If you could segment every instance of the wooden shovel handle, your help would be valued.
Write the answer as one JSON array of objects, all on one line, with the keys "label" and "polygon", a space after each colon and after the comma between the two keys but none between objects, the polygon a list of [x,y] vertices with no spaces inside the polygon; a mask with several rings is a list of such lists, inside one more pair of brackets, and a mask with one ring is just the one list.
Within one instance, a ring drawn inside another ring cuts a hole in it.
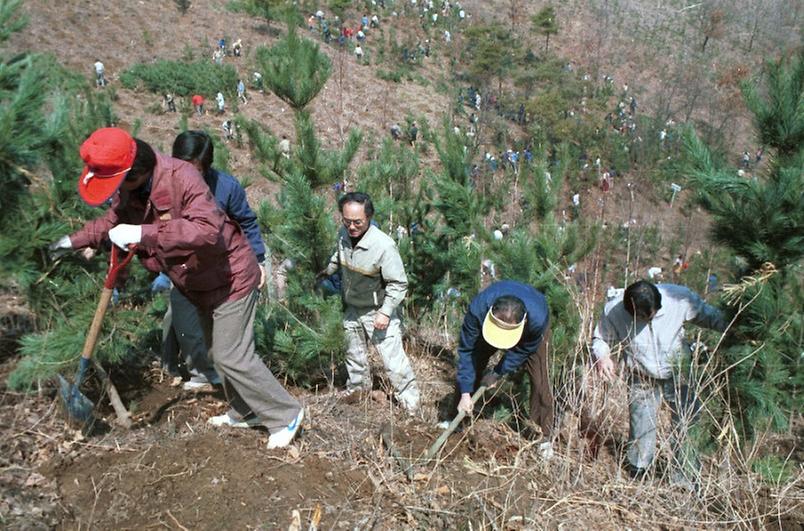
[{"label": "wooden shovel handle", "polygon": [[130,246],[128,253],[124,260],[118,262],[118,249],[116,245],[112,245],[110,265],[98,305],[82,350],[81,357],[89,360],[93,355],[104,317],[112,297],[115,283],[118,275],[128,264],[132,259],[136,251],[136,246]]},{"label": "wooden shovel handle", "polygon": [[104,287],[101,294],[94,316],[81,353],[81,358],[90,359],[93,355],[102,324],[104,316],[111,300],[113,293],[113,289]]}]

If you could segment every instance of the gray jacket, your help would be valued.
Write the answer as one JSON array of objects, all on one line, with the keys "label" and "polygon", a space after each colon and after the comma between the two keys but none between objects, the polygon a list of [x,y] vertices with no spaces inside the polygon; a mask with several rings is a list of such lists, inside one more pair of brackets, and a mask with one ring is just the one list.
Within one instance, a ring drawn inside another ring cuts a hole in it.
[{"label": "gray jacket", "polygon": [[342,278],[341,291],[344,304],[360,309],[376,309],[389,317],[405,297],[407,290],[407,279],[401,257],[394,241],[377,227],[371,225],[356,246],[352,247],[351,240],[345,228],[341,228],[338,235],[338,249],[333,255],[327,268],[327,274],[333,274],[340,268]]},{"label": "gray jacket", "polygon": [[603,314],[594,330],[592,346],[594,356],[598,359],[609,355],[612,348],[619,346],[625,352],[627,366],[631,369],[654,378],[663,379],[671,377],[674,366],[683,352],[684,324],[689,321],[699,326],[723,332],[727,325],[719,310],[707,304],[695,293],[686,287],[672,284],[657,284],[662,297],[662,306],[650,322],[637,321],[625,310],[622,294],[607,302]]}]

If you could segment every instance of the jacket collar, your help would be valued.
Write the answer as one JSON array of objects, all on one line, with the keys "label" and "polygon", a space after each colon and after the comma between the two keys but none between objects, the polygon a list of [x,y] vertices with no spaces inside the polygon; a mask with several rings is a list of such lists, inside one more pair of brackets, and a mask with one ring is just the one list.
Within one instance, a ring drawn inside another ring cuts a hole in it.
[{"label": "jacket collar", "polygon": [[380,230],[372,224],[370,224],[369,228],[356,245],[352,246],[351,238],[345,228],[342,229],[343,238],[349,247],[358,248],[366,250],[370,248],[374,242]]}]

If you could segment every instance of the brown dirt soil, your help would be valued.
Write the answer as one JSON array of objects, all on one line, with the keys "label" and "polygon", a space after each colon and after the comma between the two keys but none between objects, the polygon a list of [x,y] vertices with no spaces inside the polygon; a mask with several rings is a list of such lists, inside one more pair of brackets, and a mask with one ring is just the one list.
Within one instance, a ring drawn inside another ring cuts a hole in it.
[{"label": "brown dirt soil", "polygon": [[163,523],[173,526],[177,522],[192,528],[263,527],[269,528],[284,527],[291,510],[298,509],[307,517],[317,505],[322,507],[325,523],[336,522],[338,512],[350,504],[359,504],[372,495],[371,484],[362,472],[354,470],[343,470],[324,455],[306,454],[295,459],[266,455],[263,436],[257,432],[233,433],[222,437],[218,433],[207,431],[190,438],[179,435],[154,442],[135,456],[125,452],[86,456],[58,471],[60,488],[65,501],[78,509],[73,516],[77,522],[104,528],[141,528]]},{"label": "brown dirt soil", "polygon": [[[125,394],[124,401],[135,410],[133,430],[112,427],[111,408],[102,400],[96,407],[100,427],[92,434],[78,432],[65,422],[58,398],[49,389],[28,398],[3,390],[1,407],[0,516],[8,529],[87,528],[139,529],[163,526],[171,529],[290,528],[296,511],[302,527],[317,521],[320,529],[448,529],[473,524],[508,529],[550,529],[570,521],[578,527],[608,529],[634,528],[656,523],[665,528],[704,527],[704,515],[720,502],[722,483],[713,483],[699,499],[668,487],[659,479],[644,484],[625,479],[617,464],[622,433],[602,433],[603,445],[597,460],[590,460],[585,442],[578,437],[572,416],[565,419],[557,457],[548,463],[537,458],[532,442],[505,423],[482,417],[450,437],[437,461],[415,465],[413,481],[407,481],[401,467],[419,457],[439,435],[427,409],[421,417],[409,418],[396,408],[381,389],[356,399],[329,392],[314,394],[294,390],[309,412],[299,439],[286,450],[266,451],[266,431],[208,427],[205,420],[225,409],[221,394],[212,391],[184,392],[151,371],[139,389],[136,404]],[[791,485],[783,520],[763,520],[767,526],[787,528],[801,523],[800,486]],[[390,424],[393,443],[403,462],[390,458],[379,438],[380,429]],[[425,400],[432,404],[445,389],[438,386],[426,391]],[[427,382],[426,359],[414,355],[414,362]],[[612,401],[620,404],[624,388],[613,387]],[[779,494],[762,486],[763,497],[772,500]],[[712,469],[710,481],[716,482],[719,471]],[[647,498],[656,500],[655,507],[643,504]],[[5,364],[1,376],[5,377],[11,365]],[[621,422],[623,410],[613,414]]]}]

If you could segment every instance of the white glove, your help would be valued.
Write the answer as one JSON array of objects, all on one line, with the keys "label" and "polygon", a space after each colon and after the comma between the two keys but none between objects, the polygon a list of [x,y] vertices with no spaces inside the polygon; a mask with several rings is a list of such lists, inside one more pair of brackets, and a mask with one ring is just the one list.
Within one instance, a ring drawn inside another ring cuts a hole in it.
[{"label": "white glove", "polygon": [[546,441],[541,443],[537,447],[537,451],[540,457],[545,461],[549,460],[554,456],[553,446],[551,441]]},{"label": "white glove", "polygon": [[142,229],[141,225],[120,224],[109,230],[108,235],[110,240],[119,247],[124,250],[128,250],[128,246],[132,244],[136,244],[141,241]]},{"label": "white glove", "polygon": [[49,245],[48,248],[51,259],[57,258],[64,254],[73,248],[73,246],[69,236],[66,235],[54,242]]}]

